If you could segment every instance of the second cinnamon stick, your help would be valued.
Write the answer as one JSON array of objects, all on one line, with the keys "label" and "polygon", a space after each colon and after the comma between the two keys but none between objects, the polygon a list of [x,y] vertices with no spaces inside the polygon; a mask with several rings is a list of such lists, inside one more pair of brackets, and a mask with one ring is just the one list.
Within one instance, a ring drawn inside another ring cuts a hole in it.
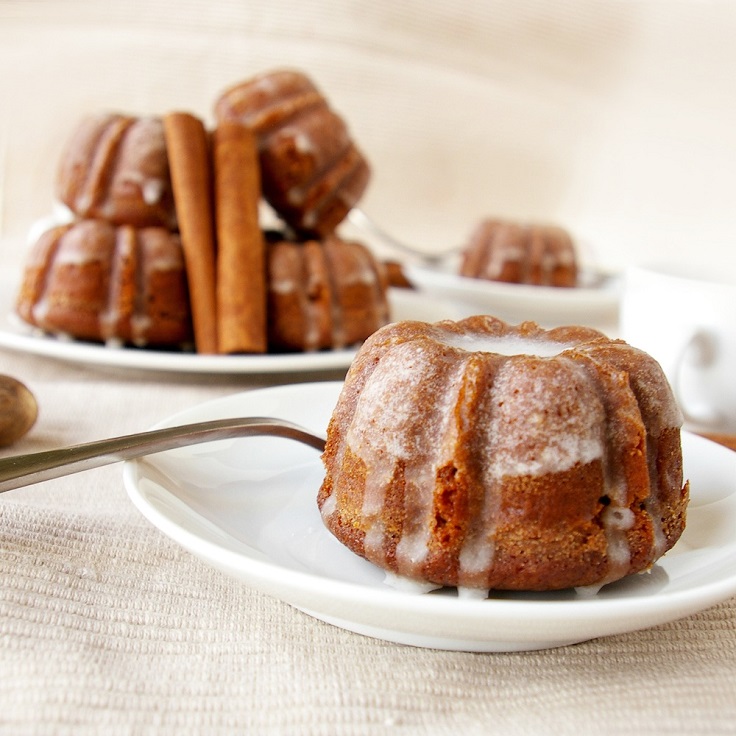
[{"label": "second cinnamon stick", "polygon": [[261,188],[258,155],[255,137],[248,128],[236,122],[223,122],[213,132],[213,155],[215,178],[215,215],[218,253],[217,264],[217,286],[218,344],[220,353],[262,353],[267,351],[267,338],[265,241],[259,224],[258,209]]}]

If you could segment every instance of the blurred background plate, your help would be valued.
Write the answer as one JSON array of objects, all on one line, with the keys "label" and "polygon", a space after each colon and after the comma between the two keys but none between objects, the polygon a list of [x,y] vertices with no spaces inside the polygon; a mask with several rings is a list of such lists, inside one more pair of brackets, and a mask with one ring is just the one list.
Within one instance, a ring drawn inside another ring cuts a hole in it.
[{"label": "blurred background plate", "polygon": [[439,299],[455,301],[464,314],[484,313],[491,314],[513,323],[529,320],[535,321],[545,326],[555,326],[563,324],[579,324],[598,328],[610,332],[617,331],[620,289],[620,277],[613,275],[596,275],[596,286],[568,288],[503,283],[460,276],[452,265],[437,267],[406,265],[405,270],[408,279],[420,290]]},{"label": "blurred background plate", "polygon": [[[125,370],[161,371],[171,373],[190,374],[254,375],[287,373],[292,374],[347,370],[356,352],[355,348],[318,352],[258,355],[201,355],[179,351],[167,351],[122,347],[107,347],[101,344],[59,338],[43,334],[21,321],[12,311],[12,301],[19,283],[20,273],[0,274],[0,315],[4,315],[0,324],[0,348],[80,364]],[[414,319],[428,321],[457,318],[459,314],[458,308],[449,302],[411,290],[391,288],[389,296],[393,319]]]}]

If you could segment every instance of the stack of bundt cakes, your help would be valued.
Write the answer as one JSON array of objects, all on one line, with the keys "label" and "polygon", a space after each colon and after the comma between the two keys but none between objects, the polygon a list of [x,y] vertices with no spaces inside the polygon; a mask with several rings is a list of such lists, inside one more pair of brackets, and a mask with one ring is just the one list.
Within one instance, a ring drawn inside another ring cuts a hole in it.
[{"label": "stack of bundt cakes", "polygon": [[[31,248],[16,304],[16,312],[26,322],[46,332],[85,340],[158,347],[181,347],[192,343],[197,351],[212,353],[318,350],[349,346],[360,342],[388,321],[387,278],[383,266],[363,244],[343,241],[334,230],[363,193],[369,180],[369,166],[350,138],[347,127],[310,80],[299,72],[281,70],[259,75],[224,92],[216,103],[216,127],[211,133],[197,116],[178,112],[144,118],[108,112],[85,119],[71,137],[58,166],[56,195],[72,212],[73,222],[49,229]],[[264,196],[283,220],[283,231],[277,238],[265,237],[259,222],[259,199]]]},{"label": "stack of bundt cakes", "polygon": [[396,576],[431,587],[452,586],[485,594],[490,589],[539,591],[604,585],[635,572],[645,571],[675,543],[684,529],[689,487],[683,481],[679,410],[659,365],[645,353],[588,328],[566,327],[546,331],[532,322],[513,327],[493,317],[476,317],[458,322],[401,322],[380,329],[364,343],[353,363],[329,425],[324,460],[326,475],[317,500],[326,527],[350,549]]}]

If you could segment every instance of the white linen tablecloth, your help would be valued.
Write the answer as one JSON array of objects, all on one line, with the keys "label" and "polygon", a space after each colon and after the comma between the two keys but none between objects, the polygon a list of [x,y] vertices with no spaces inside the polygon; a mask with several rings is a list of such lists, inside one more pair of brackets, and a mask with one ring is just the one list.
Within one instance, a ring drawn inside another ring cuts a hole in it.
[{"label": "white linen tablecloth", "polygon": [[[371,639],[325,624],[205,566],[148,523],[127,499],[119,464],[5,493],[0,499],[0,731],[11,733],[203,733],[348,734],[398,733],[611,734],[638,733],[699,734],[733,732],[736,721],[736,599],[675,623],[553,650],[521,653],[480,654],[419,649]],[[23,378],[39,400],[39,424],[26,438],[1,454],[30,451],[138,431],[204,400],[246,389],[254,384],[245,379],[173,378],[154,374],[133,376],[0,352],[0,371]]]}]

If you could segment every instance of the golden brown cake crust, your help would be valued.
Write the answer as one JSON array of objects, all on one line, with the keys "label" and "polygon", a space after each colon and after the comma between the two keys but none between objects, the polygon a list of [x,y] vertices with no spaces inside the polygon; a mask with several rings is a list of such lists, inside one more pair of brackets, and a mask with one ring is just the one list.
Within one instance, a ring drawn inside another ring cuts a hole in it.
[{"label": "golden brown cake crust", "polygon": [[416,581],[480,589],[544,590],[601,585],[648,568],[677,541],[684,528],[688,491],[683,485],[679,427],[681,418],[660,367],[646,354],[589,328],[567,327],[546,331],[531,322],[514,327],[492,317],[476,317],[456,323],[397,323],[381,329],[366,342],[353,363],[329,426],[324,460],[326,477],[317,499],[326,525],[349,548],[390,572]]}]

